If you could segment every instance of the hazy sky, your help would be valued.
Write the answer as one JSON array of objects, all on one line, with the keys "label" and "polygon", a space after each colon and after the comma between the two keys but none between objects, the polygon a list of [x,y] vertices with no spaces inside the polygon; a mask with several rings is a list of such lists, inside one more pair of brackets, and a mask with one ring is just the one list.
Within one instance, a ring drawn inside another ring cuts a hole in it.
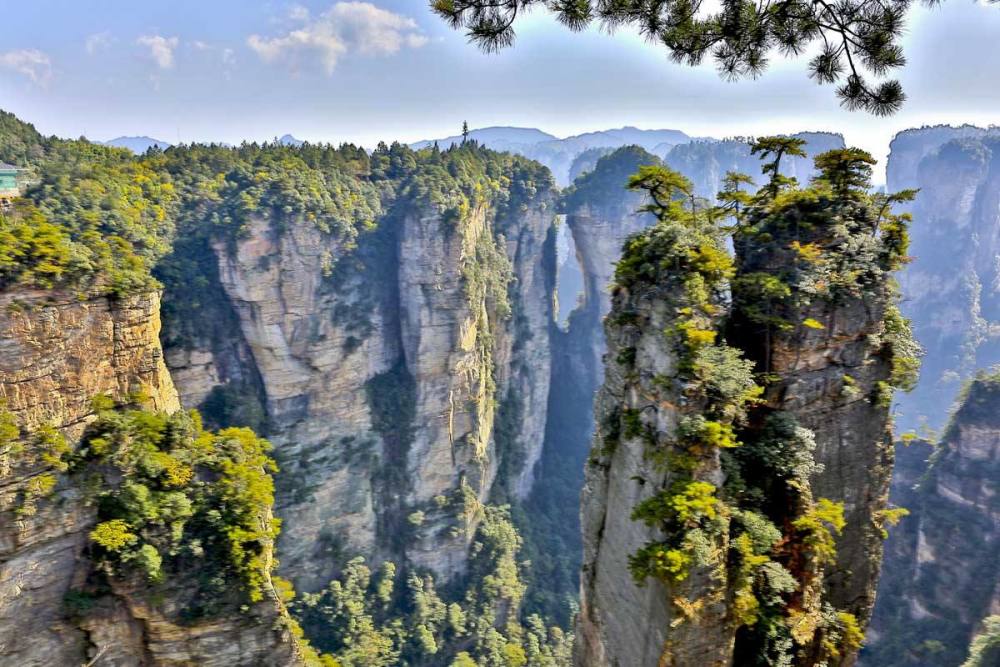
[{"label": "hazy sky", "polygon": [[815,130],[841,131],[849,142],[883,156],[895,131],[927,123],[1000,123],[1000,8],[965,0],[946,0],[938,9],[917,8],[911,16],[904,44],[910,62],[900,76],[910,99],[901,113],[887,120],[841,110],[830,87],[817,85],[805,76],[806,59],[776,60],[762,79],[732,84],[719,79],[711,63],[694,69],[670,63],[663,51],[629,33],[605,34],[596,28],[580,36],[568,32],[540,10],[521,22],[516,46],[498,55],[484,55],[428,11],[426,0],[373,0],[369,2],[211,0],[0,0],[0,107],[35,123],[43,133],[99,139],[142,134],[170,141],[265,139],[286,133],[314,141],[353,141],[369,146],[381,139],[409,141],[457,133],[464,119],[472,126],[511,125],[538,127],[559,136],[622,125],[680,129],[692,135],[727,136]]}]

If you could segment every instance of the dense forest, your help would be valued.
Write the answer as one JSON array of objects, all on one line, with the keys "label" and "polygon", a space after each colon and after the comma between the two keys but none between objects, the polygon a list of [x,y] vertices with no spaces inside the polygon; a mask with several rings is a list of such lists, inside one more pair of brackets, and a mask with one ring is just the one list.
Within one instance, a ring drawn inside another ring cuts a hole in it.
[{"label": "dense forest", "polygon": [[[235,243],[246,237],[249,220],[265,220],[277,234],[284,225],[309,225],[341,244],[343,254],[322,258],[322,274],[334,281],[384,262],[399,218],[392,211],[417,206],[436,211],[452,227],[487,202],[499,212],[519,210],[523,198],[551,180],[544,167],[514,156],[484,150],[472,142],[444,151],[381,145],[370,154],[357,147],[261,145],[177,147],[136,156],[126,150],[40,136],[33,127],[3,114],[0,156],[23,167],[24,197],[0,214],[0,284],[5,290],[38,289],[117,298],[164,288],[165,337],[187,337],[202,308],[211,308],[211,268],[203,260],[208,242]],[[22,500],[22,513],[52,493],[61,472],[94,489],[100,522],[91,531],[90,556],[107,577],[120,572],[143,572],[151,595],[199,565],[183,614],[191,619],[230,611],[229,602],[255,601],[276,562],[266,555],[280,528],[278,518],[259,525],[257,516],[270,515],[278,466],[268,455],[271,447],[248,427],[267,433],[267,415],[251,393],[238,389],[213,392],[200,407],[218,435],[204,430],[198,412],[169,415],[145,410],[141,395],[119,406],[111,397],[94,396],[94,420],[76,446],[51,429],[23,433],[5,412],[5,456],[12,466],[38,456],[54,466],[54,473],[36,478]],[[433,573],[407,563],[382,561],[374,575],[360,557],[344,561],[339,577],[321,592],[296,597],[289,582],[274,577],[279,592],[328,663],[350,665],[441,664],[568,664],[572,635],[523,610],[525,562],[519,557],[522,540],[506,506],[479,507],[474,497],[453,501],[482,514],[465,576],[437,590]],[[405,439],[405,377],[395,374],[372,386],[372,404],[383,415],[374,427]],[[469,290],[499,290],[490,298],[504,307],[507,285],[488,271],[511,271],[486,255],[484,264],[470,266],[465,275]],[[99,580],[72,593],[73,610],[85,608],[100,591]],[[566,623],[569,613],[565,601],[547,607]],[[416,530],[423,513],[416,511],[402,524]],[[546,551],[541,532],[532,546],[540,555]]]}]

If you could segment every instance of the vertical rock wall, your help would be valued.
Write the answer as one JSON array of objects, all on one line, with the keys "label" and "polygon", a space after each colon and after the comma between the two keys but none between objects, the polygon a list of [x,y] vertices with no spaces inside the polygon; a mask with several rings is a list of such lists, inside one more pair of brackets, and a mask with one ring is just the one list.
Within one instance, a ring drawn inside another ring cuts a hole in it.
[{"label": "vertical rock wall", "polygon": [[[502,468],[504,489],[522,498],[530,490],[543,439],[550,364],[548,330],[552,316],[552,281],[542,251],[555,215],[552,192],[543,189],[516,210],[482,205],[457,222],[432,208],[401,203],[351,249],[306,221],[252,222],[244,238],[213,243],[219,280],[236,328],[228,338],[243,341],[252,367],[239,371],[244,377],[257,378],[267,417],[267,434],[280,464],[278,514],[290,517],[281,536],[282,568],[305,590],[326,585],[346,553],[378,558],[403,556],[448,578],[463,569],[479,503],[488,500]],[[181,342],[168,350],[168,361],[177,363],[180,394],[193,402],[224,383],[228,359],[241,356],[217,345]],[[520,409],[499,448],[495,431],[498,411]],[[401,406],[412,406],[413,413],[404,425]]]},{"label": "vertical rock wall", "polygon": [[[143,593],[123,581],[81,619],[67,607],[67,594],[86,579],[93,566],[84,553],[97,511],[74,481],[34,455],[30,436],[13,449],[11,442],[0,451],[0,654],[8,663],[28,666],[77,665],[93,660],[106,665],[255,664],[293,665],[301,662],[293,639],[276,623],[285,613],[274,595],[237,616],[223,616],[204,622],[182,623],[177,609],[171,606],[169,585],[161,591],[162,603],[152,607]],[[103,393],[120,400],[142,393],[151,408],[167,412],[179,409],[178,396],[165,365],[160,345],[159,295],[150,293],[116,299],[57,292],[10,289],[0,295],[0,399],[25,434],[50,425],[73,443],[93,417],[91,399]],[[44,478],[56,479],[55,487],[44,496],[35,491]]]},{"label": "vertical rock wall", "polygon": [[919,188],[918,196],[909,207],[918,222],[913,226],[911,252],[915,261],[899,276],[904,295],[903,312],[912,320],[916,335],[926,350],[920,385],[910,395],[900,396],[897,423],[900,432],[928,426],[939,431],[947,422],[948,410],[963,383],[977,370],[1000,362],[1000,274],[996,258],[1000,255],[1000,142],[995,133],[966,126],[959,128],[940,127],[905,131],[894,138],[887,171],[890,188]]},{"label": "vertical rock wall", "polygon": [[1000,610],[1000,504],[1000,383],[995,375],[983,375],[976,379],[963,397],[940,443],[933,447],[918,441],[901,451],[901,458],[907,463],[894,483],[894,495],[911,513],[892,534],[887,544],[886,575],[879,589],[879,599],[863,664],[882,667],[957,667],[965,660],[967,649],[982,620]]}]

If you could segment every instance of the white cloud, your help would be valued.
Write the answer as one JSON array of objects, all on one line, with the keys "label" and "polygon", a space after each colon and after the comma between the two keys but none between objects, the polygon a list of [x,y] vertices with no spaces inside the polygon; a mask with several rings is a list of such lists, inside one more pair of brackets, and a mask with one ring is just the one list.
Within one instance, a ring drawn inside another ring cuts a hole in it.
[{"label": "white cloud", "polygon": [[413,19],[382,9],[368,2],[336,2],[329,10],[311,20],[307,11],[293,11],[293,16],[302,24],[299,28],[277,37],[250,36],[246,43],[266,62],[285,60],[297,67],[303,59],[316,59],[328,74],[333,72],[340,58],[347,53],[355,52],[367,55],[391,55],[405,48],[419,48],[428,42]]},{"label": "white cloud", "polygon": [[159,35],[143,35],[137,39],[137,44],[148,48],[150,56],[161,69],[171,69],[174,64],[174,53],[179,43],[178,37],[171,37],[167,38]]},{"label": "white cloud", "polygon": [[52,74],[51,61],[48,55],[36,49],[24,49],[0,53],[0,68],[12,70],[26,76],[34,83],[43,85],[48,82]]},{"label": "white cloud", "polygon": [[106,32],[97,33],[90,35],[86,38],[85,45],[86,52],[91,55],[108,48],[111,45],[112,39],[110,32],[104,31]]},{"label": "white cloud", "polygon": [[291,7],[289,11],[289,18],[295,21],[307,21],[310,17],[310,13],[307,7],[296,4]]},{"label": "white cloud", "polygon": [[195,50],[218,58],[222,65],[227,68],[233,67],[236,63],[236,55],[234,49],[201,41],[196,40],[188,43],[189,46]]}]

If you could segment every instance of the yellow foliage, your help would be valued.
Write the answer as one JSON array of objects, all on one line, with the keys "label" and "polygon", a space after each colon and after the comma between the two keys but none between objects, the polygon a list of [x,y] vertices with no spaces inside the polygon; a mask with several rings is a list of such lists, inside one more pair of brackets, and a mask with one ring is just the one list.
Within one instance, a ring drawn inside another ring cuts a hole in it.
[{"label": "yellow foliage", "polygon": [[818,262],[822,257],[822,251],[816,244],[812,243],[801,244],[799,241],[794,241],[790,244],[790,248],[795,251],[800,259],[813,263]]},{"label": "yellow foliage", "polygon": [[716,487],[708,482],[688,482],[681,492],[671,497],[671,505],[676,514],[679,521],[686,522],[702,516],[712,519],[716,518],[717,512],[718,500],[715,496]]},{"label": "yellow foliage", "polygon": [[129,526],[124,520],[118,519],[107,521],[98,524],[90,534],[90,538],[99,545],[110,551],[120,551],[126,547],[134,543],[137,539],[136,535],[130,532]]},{"label": "yellow foliage", "polygon": [[50,495],[54,489],[57,483],[57,479],[53,474],[45,473],[32,478],[27,485],[27,492],[32,498],[45,497]]},{"label": "yellow foliage", "polygon": [[805,534],[804,540],[819,560],[828,562],[836,558],[834,532],[839,534],[846,524],[843,511],[843,503],[835,502],[822,497],[811,509],[792,523],[794,527]]},{"label": "yellow foliage", "polygon": [[798,609],[793,609],[789,612],[788,621],[788,625],[790,633],[795,642],[800,645],[806,645],[812,642],[821,620],[821,615],[818,611],[806,611]]}]

